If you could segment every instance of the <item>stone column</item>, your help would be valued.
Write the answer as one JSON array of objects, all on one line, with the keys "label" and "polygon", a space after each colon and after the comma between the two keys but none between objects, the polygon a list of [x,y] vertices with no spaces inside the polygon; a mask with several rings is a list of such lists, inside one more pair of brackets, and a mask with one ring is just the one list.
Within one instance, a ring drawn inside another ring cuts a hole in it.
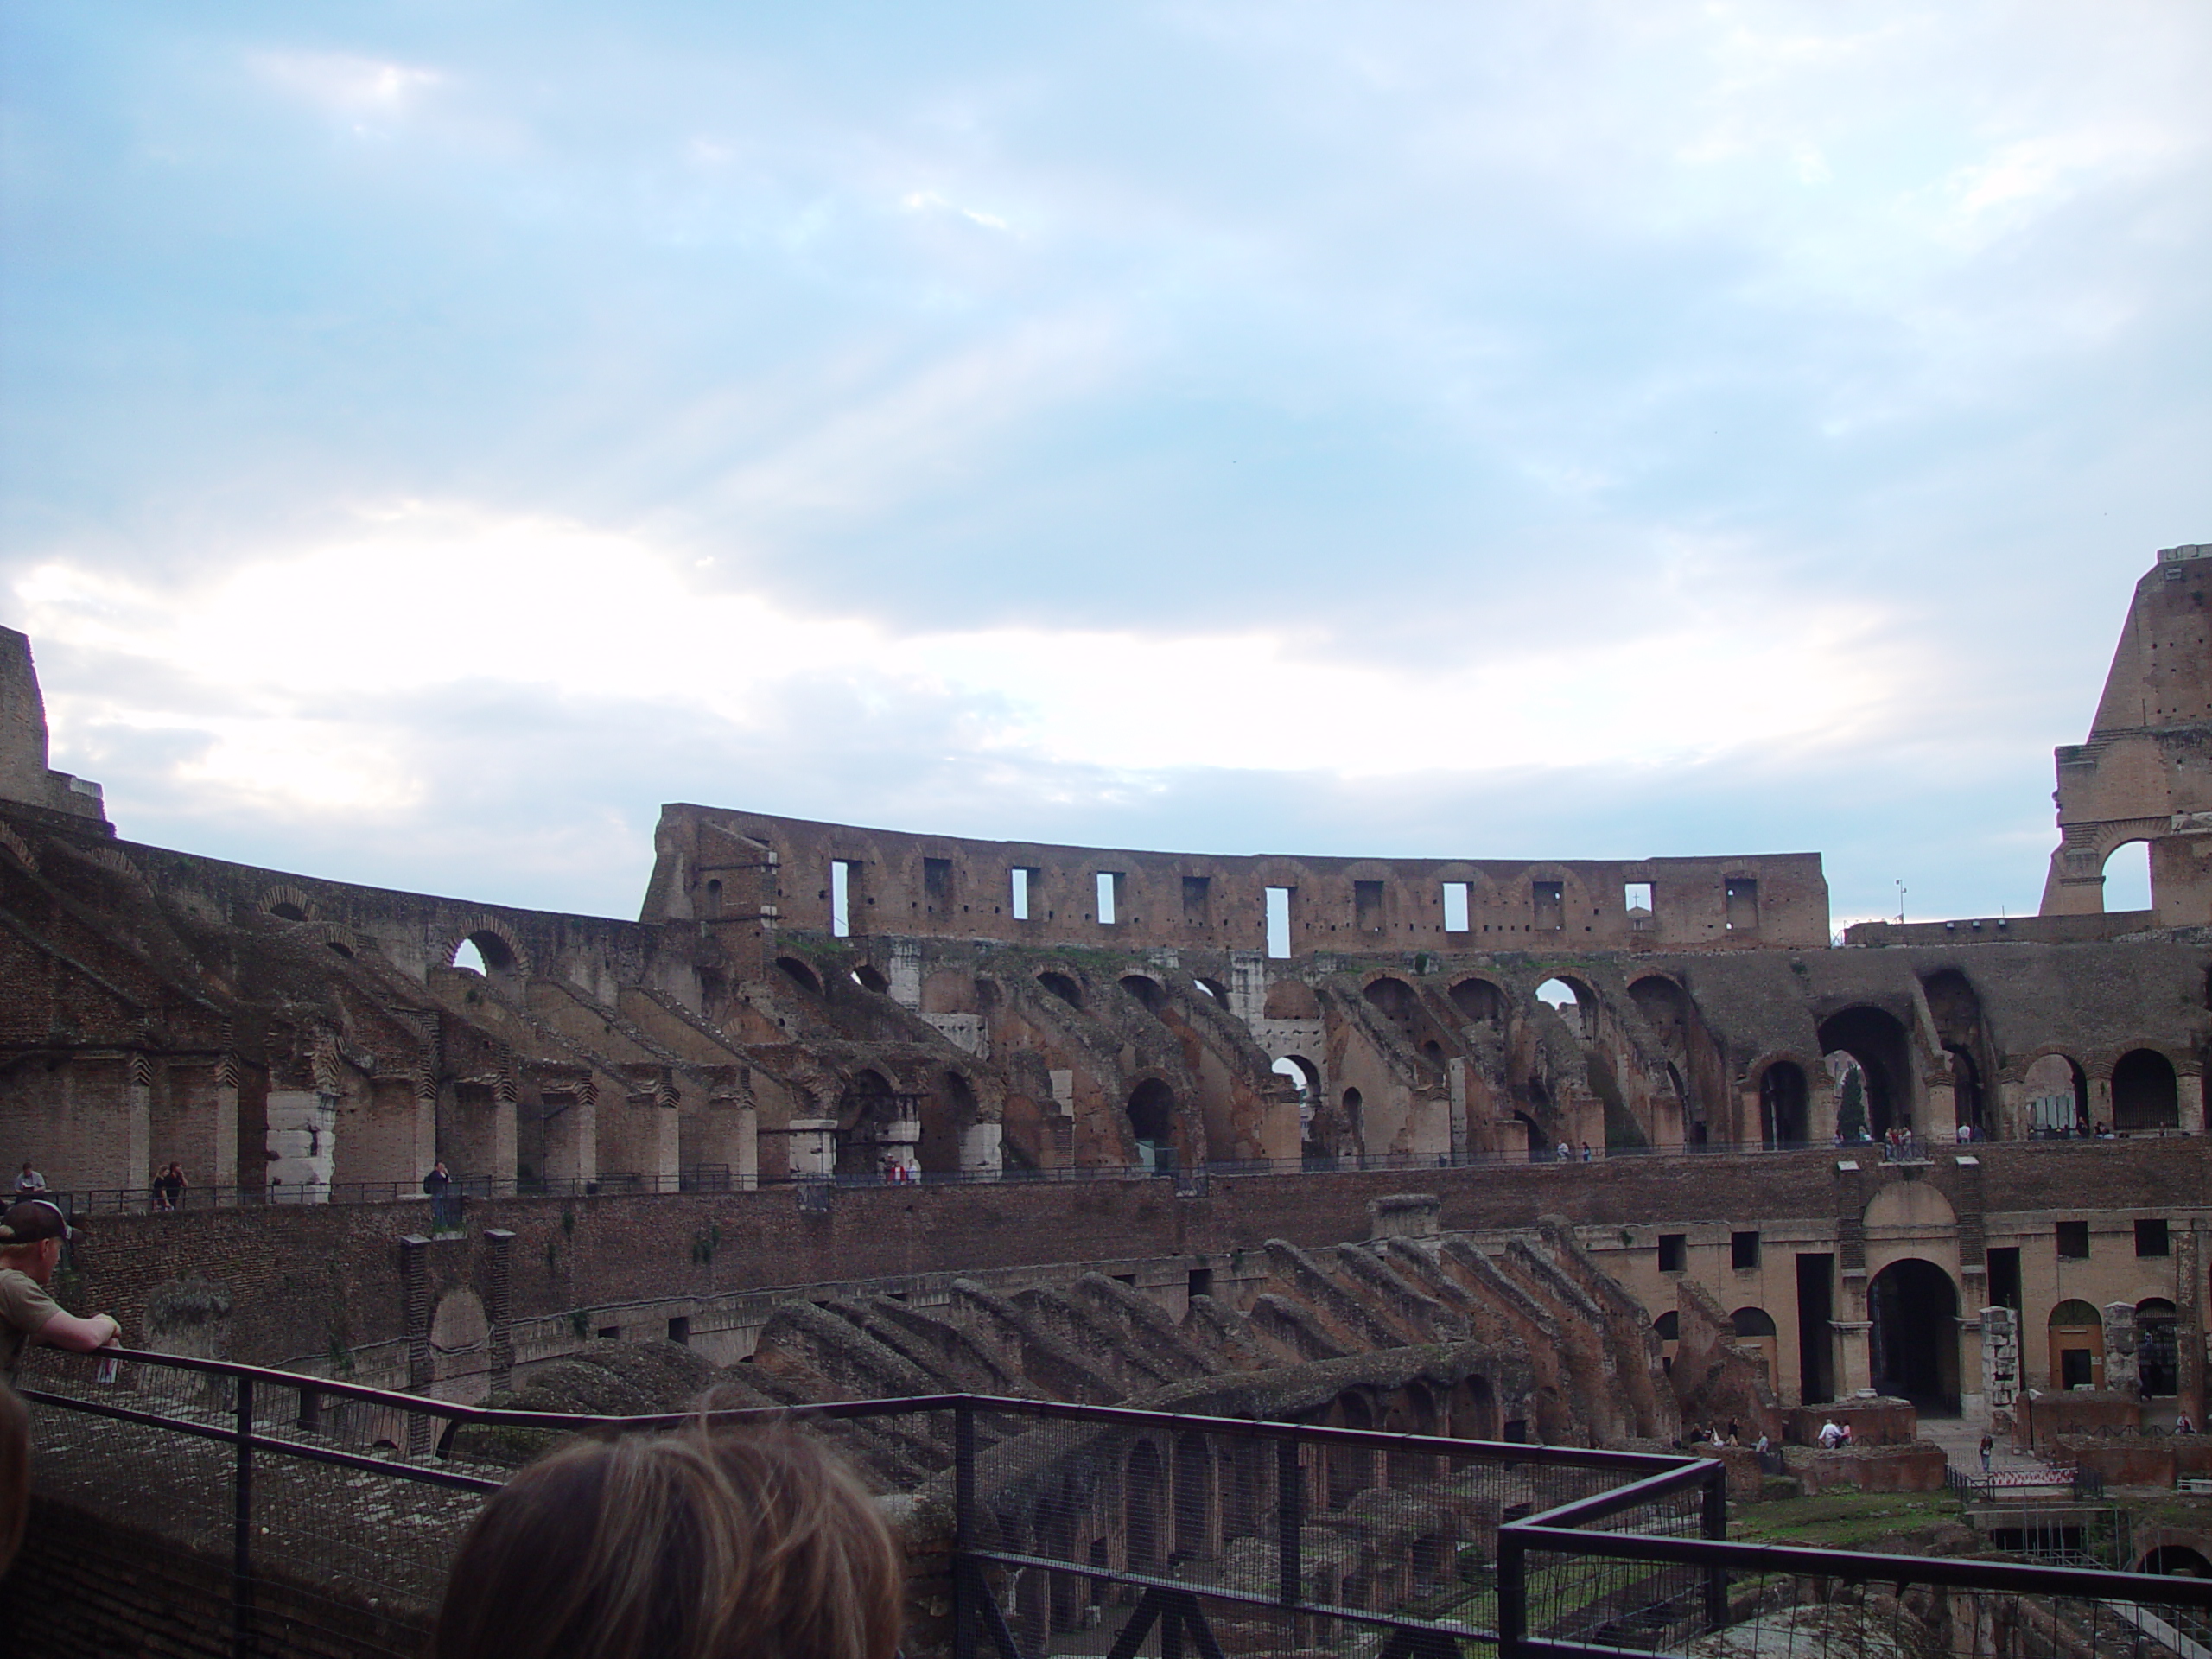
[{"label": "stone column", "polygon": [[880,1138],[880,1160],[887,1159],[912,1175],[918,1175],[920,1168],[917,1147],[923,1133],[919,1119],[899,1119],[885,1125]]},{"label": "stone column", "polygon": [[1922,1149],[1930,1151],[1939,1146],[1955,1145],[1957,1122],[1955,1090],[1948,1074],[1940,1081],[1929,1082],[1925,1090],[1923,1108],[1916,1118],[1915,1131]]},{"label": "stone column", "polygon": [[[428,1238],[411,1235],[399,1240],[401,1287],[404,1322],[408,1344],[408,1392],[428,1395],[433,1380],[433,1363],[429,1341],[430,1308],[427,1268]],[[411,1458],[427,1456],[432,1446],[431,1420],[419,1414],[410,1414],[407,1419],[407,1452]]]},{"label": "stone column", "polygon": [[266,1142],[272,1157],[267,1164],[267,1176],[275,1201],[294,1204],[327,1204],[334,1165],[336,1098],[319,1090],[271,1090],[268,1096]]},{"label": "stone column", "polygon": [[511,1294],[512,1247],[515,1235],[512,1230],[492,1229],[483,1232],[486,1249],[486,1300],[488,1330],[489,1386],[495,1390],[511,1388],[513,1366]]},{"label": "stone column", "polygon": [[2103,1307],[2105,1348],[2104,1386],[2107,1390],[2135,1397],[2139,1395],[2139,1331],[2136,1309],[2133,1304],[2117,1300]]},{"label": "stone column", "polygon": [[238,1181],[238,1153],[239,1093],[238,1062],[235,1056],[226,1053],[219,1062],[214,1071],[213,1145],[207,1181],[216,1190],[215,1201],[226,1205],[235,1203]]},{"label": "stone column", "polygon": [[2107,1071],[2101,1075],[2093,1074],[2088,1078],[2088,1111],[2092,1133],[2099,1126],[2111,1127],[2113,1113],[2111,1074]]},{"label": "stone column", "polygon": [[1872,1389],[1869,1335],[1871,1325],[1867,1320],[1833,1320],[1830,1325],[1835,1337],[1836,1392],[1838,1400],[1846,1400],[1857,1392]]},{"label": "stone column", "polygon": [[126,1198],[145,1198],[149,1191],[152,1176],[151,1114],[152,1062],[144,1053],[132,1052],[127,1058],[121,1145],[118,1149],[124,1166],[120,1184]]},{"label": "stone column", "polygon": [[733,1121],[726,1142],[730,1158],[733,1184],[738,1190],[753,1190],[759,1185],[760,1170],[758,1109],[747,1102],[732,1109]]},{"label": "stone column", "polygon": [[652,1191],[672,1192],[678,1190],[681,1166],[681,1099],[674,1083],[664,1077],[657,1085],[653,1096],[650,1122],[649,1166],[641,1173],[653,1182]]},{"label": "stone column", "polygon": [[1986,1409],[1992,1414],[2011,1411],[2020,1390],[2018,1319],[2011,1308],[1990,1306],[1980,1310],[1982,1394]]},{"label": "stone column", "polygon": [[[1986,1338],[1982,1320],[1978,1317],[1961,1319],[1958,1331],[1961,1415],[1969,1420],[1984,1418],[1987,1410],[1986,1388],[1977,1389],[1973,1385],[1981,1380],[1986,1370]],[[1986,1287],[1969,1281],[1969,1295],[1977,1297]]]},{"label": "stone column", "polygon": [[2204,1078],[2201,1073],[2183,1073],[2177,1076],[2178,1120],[2179,1128],[2186,1134],[2200,1135],[2205,1132]]},{"label": "stone column", "polygon": [[1446,1062],[1450,1103],[1450,1155],[1454,1164],[1465,1163],[1470,1152],[1469,1109],[1465,1059],[1454,1057]]},{"label": "stone column", "polygon": [[1816,1069],[1808,1083],[1807,1109],[1807,1133],[1812,1145],[1819,1147],[1832,1145],[1836,1129],[1840,1104],[1837,1090],[1824,1069]]},{"label": "stone column", "polygon": [[795,1179],[827,1179],[835,1174],[835,1135],[838,1121],[833,1117],[791,1118],[787,1128],[789,1170]]},{"label": "stone column", "polygon": [[1002,1169],[1002,1124],[995,1121],[982,1121],[968,1125],[960,1132],[959,1166],[963,1174],[979,1174],[995,1179]]}]

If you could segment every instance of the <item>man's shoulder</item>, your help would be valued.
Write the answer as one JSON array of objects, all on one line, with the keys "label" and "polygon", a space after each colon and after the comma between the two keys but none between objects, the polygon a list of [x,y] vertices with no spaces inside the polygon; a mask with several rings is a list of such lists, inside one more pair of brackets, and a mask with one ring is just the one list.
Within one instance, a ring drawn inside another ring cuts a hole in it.
[{"label": "man's shoulder", "polygon": [[13,1268],[0,1268],[0,1316],[7,1316],[12,1323],[16,1313],[53,1313],[60,1310],[46,1289],[29,1275]]}]

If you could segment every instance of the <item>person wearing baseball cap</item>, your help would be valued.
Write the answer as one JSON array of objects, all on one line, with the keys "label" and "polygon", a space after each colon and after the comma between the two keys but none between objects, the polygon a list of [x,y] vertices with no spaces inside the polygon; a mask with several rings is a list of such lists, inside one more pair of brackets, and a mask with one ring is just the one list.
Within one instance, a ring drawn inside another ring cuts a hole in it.
[{"label": "person wearing baseball cap", "polygon": [[119,1321],[104,1313],[80,1319],[60,1309],[45,1289],[60,1258],[63,1243],[74,1235],[60,1209],[50,1200],[41,1198],[14,1204],[0,1218],[0,1370],[12,1381],[25,1346],[32,1338],[74,1351],[87,1352],[120,1342]]}]

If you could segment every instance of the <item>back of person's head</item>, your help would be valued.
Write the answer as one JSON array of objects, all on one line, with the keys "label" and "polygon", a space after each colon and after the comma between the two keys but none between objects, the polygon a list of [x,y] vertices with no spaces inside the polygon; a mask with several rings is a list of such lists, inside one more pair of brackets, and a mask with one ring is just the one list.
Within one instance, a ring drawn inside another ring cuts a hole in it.
[{"label": "back of person's head", "polygon": [[457,1554],[435,1635],[434,1659],[891,1659],[899,1640],[903,1580],[899,1554],[867,1491],[845,1463],[810,1437],[784,1427],[760,1431],[678,1433],[570,1445],[524,1470],[488,1502]]}]

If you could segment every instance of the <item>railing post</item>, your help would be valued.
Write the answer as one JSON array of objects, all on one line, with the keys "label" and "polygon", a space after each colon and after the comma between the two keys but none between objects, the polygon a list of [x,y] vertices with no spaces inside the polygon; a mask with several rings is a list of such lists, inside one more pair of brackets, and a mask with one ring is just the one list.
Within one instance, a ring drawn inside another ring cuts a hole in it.
[{"label": "railing post", "polygon": [[1304,1504],[1304,1479],[1298,1441],[1286,1437],[1277,1440],[1278,1541],[1279,1553],[1279,1599],[1285,1606],[1294,1606],[1302,1598],[1302,1564],[1301,1539]]},{"label": "railing post", "polygon": [[[1726,1465],[1715,1459],[1710,1475],[1700,1490],[1700,1535],[1708,1540],[1725,1542],[1726,1536]],[[1706,1569],[1704,1589],[1706,1630],[1719,1630],[1726,1624],[1728,1578],[1726,1567],[1716,1565]]]},{"label": "railing post", "polygon": [[971,1598],[983,1592],[978,1575],[973,1574],[969,1553],[974,1544],[972,1516],[975,1500],[976,1441],[973,1403],[963,1399],[955,1408],[955,1462],[953,1563],[954,1659],[974,1659],[976,1649],[976,1618]]},{"label": "railing post", "polygon": [[1496,1586],[1498,1659],[1522,1659],[1528,1627],[1525,1556],[1522,1539],[1510,1525],[1500,1528],[1497,1535]]},{"label": "railing post", "polygon": [[232,1649],[234,1659],[249,1659],[254,1649],[252,1560],[252,1510],[251,1493],[254,1380],[246,1375],[235,1377],[235,1419],[232,1586]]}]

